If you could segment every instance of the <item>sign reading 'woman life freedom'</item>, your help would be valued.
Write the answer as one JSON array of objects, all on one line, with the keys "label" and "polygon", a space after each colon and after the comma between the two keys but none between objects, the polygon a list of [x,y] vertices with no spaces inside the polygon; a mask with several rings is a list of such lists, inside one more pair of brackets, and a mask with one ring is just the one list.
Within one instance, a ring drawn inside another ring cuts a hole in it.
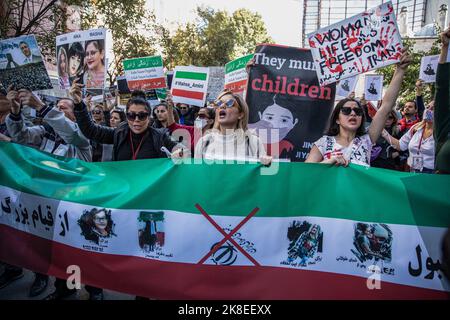
[{"label": "sign reading 'woman life freedom'", "polygon": [[184,103],[200,107],[203,107],[205,103],[209,77],[209,68],[189,66],[177,66],[175,68],[172,82],[171,91],[174,103]]},{"label": "sign reading 'woman life freedom'", "polygon": [[402,41],[399,33],[393,6],[391,2],[387,2],[381,5],[339,22],[318,30],[308,35],[309,42],[316,67],[317,75],[321,86],[328,84],[359,74],[385,66],[396,63],[401,59]]},{"label": "sign reading 'woman life freedom'", "polygon": [[164,74],[162,56],[152,56],[150,57],[144,57],[140,58],[128,59],[123,61],[123,65],[126,79],[127,79],[128,87],[132,90],[140,89],[141,90],[155,89],[166,88],[166,80]]}]

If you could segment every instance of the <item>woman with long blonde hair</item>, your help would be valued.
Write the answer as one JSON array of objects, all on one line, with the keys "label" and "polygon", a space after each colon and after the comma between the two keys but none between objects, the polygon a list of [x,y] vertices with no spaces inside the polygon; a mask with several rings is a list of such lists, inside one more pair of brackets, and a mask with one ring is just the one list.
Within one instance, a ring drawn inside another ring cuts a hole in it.
[{"label": "woman with long blonde hair", "polygon": [[213,160],[259,160],[262,164],[267,165],[271,163],[272,158],[266,154],[264,146],[258,136],[248,130],[249,107],[241,96],[230,91],[222,91],[214,103],[216,110],[216,117],[213,129],[205,134],[197,143],[195,149],[195,158],[201,158]]}]

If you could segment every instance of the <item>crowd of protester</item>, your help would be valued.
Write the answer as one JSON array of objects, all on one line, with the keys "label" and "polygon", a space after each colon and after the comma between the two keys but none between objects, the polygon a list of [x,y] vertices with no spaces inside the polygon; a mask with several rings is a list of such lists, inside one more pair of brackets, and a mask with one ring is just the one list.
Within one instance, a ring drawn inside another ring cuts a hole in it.
[{"label": "crowd of protester", "polygon": [[[17,90],[11,86],[0,94],[0,140],[24,144],[57,155],[89,161],[118,161],[169,157],[175,159],[193,157],[206,160],[229,160],[254,159],[264,165],[270,165],[273,160],[267,153],[264,145],[256,134],[248,129],[249,107],[241,95],[224,90],[211,105],[200,108],[182,104],[175,105],[170,95],[152,109],[143,91],[134,91],[124,110],[108,100],[94,105],[90,97],[83,99],[83,85],[75,79],[69,91],[70,98],[59,99],[55,106],[44,103],[38,96],[26,89]],[[400,114],[395,110],[402,82],[411,59],[405,49],[385,95],[376,110],[363,99],[355,99],[353,95],[338,102],[331,115],[329,126],[324,136],[315,142],[306,161],[345,166],[351,163],[388,169],[426,173],[450,173],[450,143],[448,139],[450,131],[449,92],[450,63],[446,63],[450,34],[450,28],[440,35],[443,42],[438,68],[434,101],[423,101],[423,82],[416,82],[416,100],[401,104]],[[0,289],[23,276],[23,269],[8,265],[0,278]],[[64,280],[56,279],[55,291],[46,298],[50,300],[60,299],[73,294],[75,290],[67,289]],[[43,292],[48,284],[48,276],[37,273],[29,295],[36,296]],[[103,300],[103,289],[86,286],[92,300]],[[36,115],[41,121],[29,121],[24,113],[25,106],[36,111]]]}]

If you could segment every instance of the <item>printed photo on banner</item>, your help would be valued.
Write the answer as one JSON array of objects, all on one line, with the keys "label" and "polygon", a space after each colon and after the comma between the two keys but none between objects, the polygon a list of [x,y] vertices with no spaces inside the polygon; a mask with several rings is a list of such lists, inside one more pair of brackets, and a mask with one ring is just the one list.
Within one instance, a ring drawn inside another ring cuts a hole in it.
[{"label": "printed photo on banner", "polygon": [[378,261],[391,262],[392,258],[392,251],[393,233],[387,224],[368,224],[360,222],[355,224],[354,229],[354,234],[353,243],[354,247],[351,251],[361,263],[368,261]]},{"label": "printed photo on banner", "polygon": [[366,74],[365,77],[365,82],[364,89],[365,99],[368,101],[378,101],[382,100],[383,82],[383,76],[381,75],[372,75]]},{"label": "printed photo on banner", "polygon": [[434,55],[432,56],[425,56],[421,58],[420,72],[419,79],[423,80],[426,83],[432,83],[436,82],[436,76],[438,63],[439,59],[439,55]]},{"label": "printed photo on banner", "polygon": [[254,56],[255,64],[250,69],[246,98],[250,110],[249,119],[249,129],[255,130],[264,144],[269,155],[281,159],[287,159],[291,161],[304,161],[308,154],[314,142],[322,136],[334,104],[335,92],[335,85],[319,87],[311,53],[308,49],[270,45],[262,45],[257,47]]},{"label": "printed photo on banner", "polygon": [[115,224],[111,216],[111,210],[103,208],[103,209],[94,208],[90,210],[84,210],[78,221],[78,225],[81,230],[81,235],[87,240],[101,246],[106,246],[108,241],[106,239],[113,236],[117,236],[114,232]]},{"label": "printed photo on banner", "polygon": [[225,89],[226,89],[235,93],[241,93],[245,97],[244,91],[246,90],[247,84],[248,75],[246,70],[246,66],[249,61],[253,58],[253,53],[248,55],[244,56],[229,62],[225,66]]},{"label": "printed photo on banner", "polygon": [[34,35],[28,35],[20,37],[0,40],[0,82],[6,90],[11,85],[17,90],[24,88],[28,89],[32,91],[39,90],[52,89],[53,87],[47,71],[44,64],[40,50]]},{"label": "printed photo on banner", "polygon": [[105,40],[106,36],[106,29],[93,29],[91,30],[74,32],[57,36],[56,41],[57,65],[60,87],[60,89],[69,89],[75,79],[78,79],[78,83],[84,84],[87,90],[92,89],[102,90],[105,85],[105,79],[107,67],[106,58]]},{"label": "printed photo on banner", "polygon": [[398,29],[393,6],[390,1],[344,20],[308,34],[308,38],[315,64],[320,85],[325,85],[359,74],[398,62],[401,56],[402,42]]},{"label": "printed photo on banner", "polygon": [[349,96],[351,92],[354,92],[358,80],[358,76],[355,76],[339,81],[336,88],[336,96],[344,97],[344,98]]},{"label": "printed photo on banner", "polygon": [[287,259],[280,264],[298,267],[305,267],[319,263],[322,259],[320,254],[323,252],[323,234],[320,225],[311,223],[307,221],[303,221],[293,220],[287,230],[287,234],[286,235],[289,240],[289,245],[287,249]]},{"label": "printed photo on banner", "polygon": [[146,258],[161,259],[173,258],[173,254],[165,251],[164,249],[165,241],[165,222],[164,211],[140,211],[138,218],[138,233],[137,237],[139,246]]},{"label": "printed photo on banner", "polygon": [[205,104],[208,86],[209,76],[209,68],[189,66],[178,66],[175,67],[171,90],[174,103],[184,103],[190,105],[201,107]]},{"label": "printed photo on banner", "polygon": [[132,90],[144,90],[164,88],[166,87],[166,80],[163,69],[163,62],[161,56],[149,56],[151,57],[146,57],[122,60],[126,79],[128,83],[128,87]]}]

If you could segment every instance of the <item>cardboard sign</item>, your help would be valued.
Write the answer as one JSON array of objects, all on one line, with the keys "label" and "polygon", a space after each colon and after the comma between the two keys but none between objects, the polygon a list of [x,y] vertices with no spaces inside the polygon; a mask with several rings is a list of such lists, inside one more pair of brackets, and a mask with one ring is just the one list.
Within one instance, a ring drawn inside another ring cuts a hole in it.
[{"label": "cardboard sign", "polygon": [[200,107],[204,107],[208,87],[209,69],[210,68],[186,66],[177,66],[175,69],[171,88],[171,92],[174,103],[184,103]]},{"label": "cardboard sign", "polygon": [[377,101],[382,100],[383,82],[383,76],[381,75],[365,75],[365,84],[364,89],[365,99],[368,101]]},{"label": "cardboard sign", "polygon": [[320,85],[326,85],[359,74],[398,62],[401,56],[402,42],[397,25],[393,7],[391,2],[388,2],[347,19],[318,30],[308,35],[309,43],[316,66],[316,70]]},{"label": "cardboard sign", "polygon": [[230,62],[225,65],[225,89],[229,90],[236,93],[243,93],[247,87],[247,83],[248,75],[246,71],[246,66],[249,61],[253,58],[253,53],[248,55],[244,56]]},{"label": "cardboard sign", "polygon": [[166,79],[164,75],[163,66],[163,62],[161,56],[154,56],[150,57],[144,57],[140,58],[128,59],[123,61],[124,72],[128,83],[128,87],[132,90],[140,89],[141,90],[157,89],[166,87]]},{"label": "cardboard sign", "polygon": [[354,76],[356,77],[352,77],[339,81],[336,88],[336,95],[342,97],[348,97],[351,92],[354,92],[357,83],[358,77],[359,76]]},{"label": "cardboard sign", "polygon": [[21,36],[21,37],[6,39],[0,41],[0,81],[6,90],[11,85],[17,90],[25,88],[33,91],[49,89],[53,88],[52,84],[44,64],[40,50],[34,35]]},{"label": "cardboard sign", "polygon": [[439,55],[435,55],[431,56],[426,56],[422,57],[421,62],[419,79],[423,80],[426,83],[434,83],[436,80],[437,67],[439,59]]}]

